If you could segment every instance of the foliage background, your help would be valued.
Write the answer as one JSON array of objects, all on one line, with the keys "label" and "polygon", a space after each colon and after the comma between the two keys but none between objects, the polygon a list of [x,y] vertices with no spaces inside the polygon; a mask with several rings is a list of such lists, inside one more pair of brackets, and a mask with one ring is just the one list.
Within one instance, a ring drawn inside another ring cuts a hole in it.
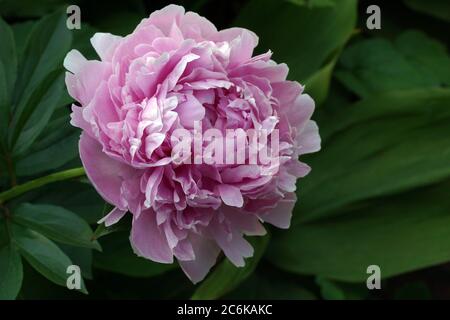
[{"label": "foliage background", "polygon": [[[145,299],[191,298],[196,299],[236,298],[241,299],[450,299],[450,61],[448,53],[450,2],[443,0],[364,1],[350,0],[209,0],[177,1],[187,9],[199,12],[221,28],[240,26],[249,28],[260,36],[259,51],[274,50],[274,60],[290,65],[290,78],[306,84],[306,89],[317,101],[317,110],[314,116],[319,125],[323,141],[322,151],[305,159],[313,168],[311,175],[299,181],[299,199],[289,231],[271,230],[271,236],[251,239],[256,249],[255,257],[247,260],[246,268],[235,268],[227,261],[221,261],[204,281],[196,286],[191,284],[176,265],[161,265],[138,258],[133,254],[128,241],[129,221],[122,222],[110,231],[95,225],[109,208],[99,197],[84,176],[81,167],[77,147],[79,131],[69,125],[69,106],[72,101],[65,92],[62,61],[68,50],[77,48],[90,58],[96,58],[88,40],[94,32],[101,31],[124,35],[132,31],[139,21],[153,11],[167,5],[167,1],[136,0],[115,2],[78,0],[69,2],[81,6],[82,30],[70,31],[65,27],[67,0],[0,0],[0,295],[0,299],[94,299],[98,298]],[[65,289],[66,265],[80,264],[84,278],[83,294]],[[366,29],[366,7],[378,3],[382,14],[382,30]],[[374,264],[381,266],[382,290],[366,290],[367,266]],[[22,194],[11,187],[24,184],[31,189]]]}]

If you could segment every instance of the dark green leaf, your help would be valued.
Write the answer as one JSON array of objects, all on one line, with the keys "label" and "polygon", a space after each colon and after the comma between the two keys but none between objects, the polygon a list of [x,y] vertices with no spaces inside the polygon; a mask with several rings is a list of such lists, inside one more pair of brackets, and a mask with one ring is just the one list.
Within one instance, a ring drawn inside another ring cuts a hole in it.
[{"label": "dark green leaf", "polygon": [[31,20],[27,21],[18,23],[12,25],[12,28],[14,36],[18,60],[22,60],[22,55],[29,36],[30,35],[30,31],[33,27],[35,23],[35,21]]},{"label": "dark green leaf", "polygon": [[333,70],[336,63],[339,57],[341,50],[337,50],[337,51],[333,56],[330,62],[329,62],[324,66],[307,79],[305,83],[305,92],[311,95],[317,105],[321,105],[326,99],[328,95],[329,88]]},{"label": "dark green leaf", "polygon": [[9,137],[9,144],[13,146],[18,145],[15,149],[15,154],[19,154],[28,148],[47,123],[63,92],[62,63],[64,57],[70,48],[73,36],[66,26],[66,15],[59,11],[51,15],[45,17],[35,24],[27,40],[23,54],[19,64],[18,75],[14,93],[13,129]]},{"label": "dark green leaf", "polygon": [[16,169],[18,176],[26,176],[35,175],[47,171],[59,168],[60,167],[78,156],[78,148],[77,148],[79,137],[79,133],[74,133],[65,137],[51,146],[33,153],[33,157],[25,156],[17,162]]},{"label": "dark green leaf", "polygon": [[77,290],[68,290],[66,286],[61,286],[54,283],[50,281],[44,276],[37,271],[28,263],[24,259],[23,264],[24,274],[24,278],[21,290],[19,294],[18,298],[22,300],[73,300],[81,298],[78,292],[77,294]]},{"label": "dark green leaf", "polygon": [[61,244],[60,247],[65,254],[70,258],[74,265],[78,265],[80,267],[83,278],[88,279],[93,279],[92,269],[93,255],[93,251],[88,248],[78,247]]},{"label": "dark green leaf", "polygon": [[[66,272],[67,268],[73,264],[69,257],[56,245],[51,241],[39,233],[26,229],[18,225],[13,224],[13,239],[21,254],[31,266],[48,279],[57,284],[65,287],[68,275]],[[83,283],[82,292],[87,293]]]},{"label": "dark green leaf", "polygon": [[50,147],[66,137],[79,132],[79,131],[70,125],[70,112],[68,108],[57,108],[53,114],[50,120],[47,125],[38,138],[35,142],[30,150],[34,153],[39,151]]},{"label": "dark green leaf", "polygon": [[6,143],[5,139],[10,117],[12,92],[16,76],[17,68],[17,59],[13,34],[9,26],[5,23],[0,16],[0,91],[0,145]]},{"label": "dark green leaf", "polygon": [[10,241],[9,236],[8,227],[7,229],[6,221],[4,217],[3,210],[4,209],[0,208],[0,248],[5,246],[9,244]]},{"label": "dark green leaf", "polygon": [[103,222],[102,224],[98,225],[98,226],[94,232],[93,238],[96,239],[98,239],[105,236],[115,232],[123,231],[129,228],[125,227],[127,226],[122,226],[116,225],[118,224],[108,227],[107,228]]},{"label": "dark green leaf", "polygon": [[260,37],[260,50],[272,49],[274,53],[274,61],[287,63],[290,69],[290,78],[299,81],[305,81],[324,65],[332,54],[346,42],[350,36],[356,23],[356,13],[357,1],[347,0],[334,1],[337,5],[333,6],[309,8],[305,6],[299,6],[288,1],[270,0],[251,0],[241,11],[234,25],[245,27],[253,31]]},{"label": "dark green leaf", "polygon": [[281,269],[304,274],[314,274],[333,279],[360,283],[368,279],[367,266],[378,265],[381,271],[381,277],[385,278],[450,261],[450,243],[442,240],[450,238],[450,199],[448,195],[450,183],[446,182],[438,185],[374,202],[339,217],[318,222],[296,225],[274,237],[270,244],[267,257]]},{"label": "dark green leaf", "polygon": [[31,31],[25,46],[23,58],[20,62],[19,73],[16,86],[15,94],[15,102],[22,100],[28,95],[53,71],[61,68],[63,59],[70,48],[72,40],[72,33],[66,28],[66,15],[58,11],[51,15],[45,17],[35,24]]},{"label": "dark green leaf", "polygon": [[70,245],[100,249],[99,244],[92,240],[93,232],[88,224],[74,213],[64,208],[51,205],[35,204],[24,203],[15,208],[13,215],[14,221],[30,228],[53,240]]},{"label": "dark green leaf", "polygon": [[320,276],[316,278],[316,282],[319,286],[321,291],[321,296],[326,300],[362,300],[368,297],[369,293],[369,289],[367,287],[365,282],[360,284],[346,283],[342,283],[335,281]]},{"label": "dark green leaf", "polygon": [[19,110],[15,110],[12,120],[15,134],[12,135],[11,142],[14,146],[13,153],[16,155],[20,155],[30,147],[48,123],[52,114],[57,106],[63,91],[64,86],[63,77],[60,71],[54,71],[47,76],[33,92],[30,96],[28,100],[24,100],[24,105],[19,105]]},{"label": "dark green leaf", "polygon": [[404,0],[405,4],[412,9],[444,20],[450,23],[450,4],[448,0],[429,0],[425,1],[421,0]]},{"label": "dark green leaf", "polygon": [[23,274],[21,257],[14,247],[10,245],[8,245],[0,248],[0,300],[8,300],[15,299],[20,290],[22,283]]},{"label": "dark green leaf", "polygon": [[444,89],[399,92],[372,97],[334,114],[328,119],[322,117],[319,125],[322,129],[321,133],[323,140],[322,151],[304,160],[314,168],[308,177],[300,181],[299,193],[301,201],[297,204],[294,224],[300,221],[309,221],[335,214],[345,206],[367,199],[404,191],[423,185],[431,184],[450,176],[450,128],[447,124],[450,118],[450,90]]},{"label": "dark green leaf", "polygon": [[45,14],[53,10],[66,3],[78,2],[79,1],[55,0],[42,0],[38,1],[32,0],[2,0],[0,3],[0,14],[5,16],[22,17],[37,17]]},{"label": "dark green leaf", "polygon": [[49,185],[42,189],[31,199],[27,200],[29,202],[44,204],[50,204],[62,207],[75,213],[81,217],[90,224],[96,224],[104,215],[103,211],[105,202],[98,194],[94,188],[88,183],[77,181],[67,181]]},{"label": "dark green leaf", "polygon": [[367,97],[375,93],[397,90],[430,87],[439,87],[445,85],[450,85],[450,58],[447,53],[445,46],[433,39],[427,37],[424,33],[416,31],[408,31],[400,35],[393,43],[383,38],[378,38],[361,41],[346,49],[342,55],[339,68],[336,73],[339,80],[351,90],[362,97]]}]

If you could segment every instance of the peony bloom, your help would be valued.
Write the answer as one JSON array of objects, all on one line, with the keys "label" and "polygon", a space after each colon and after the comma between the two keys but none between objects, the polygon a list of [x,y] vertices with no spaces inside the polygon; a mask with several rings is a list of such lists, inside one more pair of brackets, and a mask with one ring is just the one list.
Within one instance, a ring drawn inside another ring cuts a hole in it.
[{"label": "peony bloom", "polygon": [[[206,19],[179,6],[171,5],[153,13],[139,24],[132,34],[122,37],[104,33],[96,33],[90,40],[101,60],[86,60],[76,49],[69,52],[64,62],[67,88],[70,94],[81,106],[73,105],[72,124],[82,129],[79,146],[81,159],[91,182],[104,199],[116,207],[102,220],[108,226],[118,222],[128,211],[132,216],[131,244],[137,255],[162,263],[172,263],[175,257],[186,274],[194,283],[202,280],[214,264],[221,250],[235,266],[244,266],[244,259],[253,255],[253,247],[244,239],[244,235],[265,235],[264,221],[281,228],[288,228],[296,198],[295,194],[297,178],[306,176],[311,168],[298,160],[300,155],[318,151],[321,145],[317,126],[310,118],[314,109],[314,102],[308,95],[302,94],[303,88],[299,83],[286,80],[288,66],[271,61],[271,52],[252,57],[259,38],[252,32],[238,27],[219,31]],[[173,131],[181,128],[193,132],[196,121],[203,131],[213,127],[223,133],[229,129],[265,129],[270,133],[278,130],[279,148],[279,161],[269,163],[212,164],[175,161]]]}]

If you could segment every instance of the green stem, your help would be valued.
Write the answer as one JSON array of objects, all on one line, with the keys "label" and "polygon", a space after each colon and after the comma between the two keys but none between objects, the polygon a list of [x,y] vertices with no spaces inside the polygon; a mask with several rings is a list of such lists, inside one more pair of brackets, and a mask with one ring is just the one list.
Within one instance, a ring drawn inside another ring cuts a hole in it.
[{"label": "green stem", "polygon": [[59,172],[55,173],[42,177],[36,179],[14,187],[4,192],[0,193],[0,204],[1,204],[11,199],[21,195],[29,191],[54,182],[65,180],[82,176],[86,175],[85,174],[84,168],[80,167]]}]

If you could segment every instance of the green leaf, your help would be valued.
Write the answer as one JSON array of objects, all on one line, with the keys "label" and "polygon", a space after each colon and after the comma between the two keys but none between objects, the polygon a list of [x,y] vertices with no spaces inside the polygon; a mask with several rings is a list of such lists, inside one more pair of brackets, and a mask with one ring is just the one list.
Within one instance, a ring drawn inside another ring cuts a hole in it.
[{"label": "green leaf", "polygon": [[14,209],[13,216],[14,221],[30,228],[53,240],[63,243],[76,246],[91,248],[100,249],[99,245],[96,241],[92,241],[93,232],[88,224],[74,213],[61,207],[50,205],[23,203]]},{"label": "green leaf", "polygon": [[66,26],[66,15],[59,11],[51,15],[45,17],[35,24],[28,37],[22,57],[19,63],[19,70],[13,98],[14,109],[13,126],[14,130],[10,133],[9,140],[10,146],[19,145],[15,151],[16,155],[31,145],[48,121],[63,91],[62,64],[63,59],[70,48],[73,36]]},{"label": "green leaf", "polygon": [[2,0],[0,3],[0,14],[5,16],[20,17],[36,17],[41,16],[53,10],[66,3],[76,2],[75,1],[59,0],[42,0],[38,1],[32,0],[22,0],[18,1],[14,0]]},{"label": "green leaf", "polygon": [[442,240],[450,238],[450,200],[448,193],[450,182],[445,182],[431,187],[419,189],[416,191],[372,202],[353,210],[348,210],[345,215],[331,219],[293,226],[289,230],[278,233],[273,237],[266,257],[281,269],[302,274],[313,274],[336,280],[364,283],[367,279],[367,266],[378,265],[381,271],[381,277],[386,278],[443,263],[450,260],[450,243]]},{"label": "green leaf", "polygon": [[[46,278],[55,283],[62,286],[66,286],[68,274],[66,273],[67,267],[73,264],[69,257],[54,243],[39,233],[26,229],[18,225],[14,224],[12,225],[13,235],[13,240],[19,249],[22,256],[26,259],[29,264]],[[87,292],[83,283],[81,292],[86,293]]]},{"label": "green leaf", "polygon": [[15,44],[13,34],[9,26],[5,23],[0,16],[0,91],[0,145],[5,144],[6,140],[5,139],[10,117],[12,92],[16,76],[17,68],[17,60],[15,48]]},{"label": "green leaf", "polygon": [[67,245],[61,244],[60,247],[63,252],[70,258],[74,265],[79,265],[83,278],[88,279],[93,279],[92,269],[93,255],[93,251],[88,248],[78,247]]},{"label": "green leaf", "polygon": [[241,11],[234,25],[245,27],[253,31],[260,37],[260,51],[274,50],[273,60],[287,63],[290,69],[289,78],[300,81],[305,81],[318,70],[325,65],[331,55],[349,39],[356,23],[357,1],[353,0],[334,0],[335,6],[309,8],[305,6],[299,6],[288,1],[270,0],[251,0]]},{"label": "green leaf", "polygon": [[324,66],[307,79],[305,83],[305,92],[311,95],[317,105],[321,105],[325,101],[328,96],[332,74],[335,66],[340,54],[341,50],[337,50],[330,61]]},{"label": "green leaf", "polygon": [[108,227],[107,228],[103,222],[102,224],[98,225],[98,226],[94,232],[93,238],[96,239],[98,239],[110,234],[113,233],[126,230],[128,227],[121,225],[116,224],[112,226]]},{"label": "green leaf", "polygon": [[450,4],[448,0],[429,0],[425,1],[421,0],[404,0],[405,4],[412,9],[432,16],[441,19],[445,21],[450,22]]},{"label": "green leaf", "polygon": [[320,276],[316,278],[316,283],[320,288],[321,292],[321,296],[326,300],[363,300],[369,296],[369,291],[365,283],[359,284],[347,283],[343,283],[335,281]]},{"label": "green leaf", "polygon": [[33,152],[33,157],[25,156],[21,159],[17,161],[16,170],[18,176],[27,176],[34,175],[58,168],[72,160],[78,156],[78,149],[77,147],[79,139],[79,133],[73,133],[44,149]]},{"label": "green leaf", "polygon": [[3,209],[0,209],[0,248],[8,245],[10,241],[9,236],[9,232],[8,227],[6,223],[6,219],[4,217]]},{"label": "green leaf", "polygon": [[61,286],[54,283],[50,281],[37,271],[31,265],[25,261],[23,261],[24,280],[22,286],[19,296],[20,300],[76,300],[81,298],[77,290],[68,290],[66,286]]},{"label": "green leaf", "polygon": [[100,223],[94,231],[93,236],[94,239],[98,239],[106,235],[111,233],[107,227],[106,227],[104,223]]},{"label": "green leaf", "polygon": [[13,24],[11,27],[13,32],[15,41],[16,49],[18,60],[21,60],[28,38],[30,34],[30,31],[33,27],[36,21],[30,20],[22,22]]},{"label": "green leaf", "polygon": [[[51,147],[59,142],[63,139],[67,137],[78,133],[79,136],[79,130],[70,125],[70,109],[65,107],[61,107],[57,106],[57,109],[54,111],[50,120],[44,129],[34,143],[29,152],[36,153],[40,151]],[[63,96],[67,96],[67,93],[64,93]],[[62,100],[58,104],[64,103]]]},{"label": "green leaf", "polygon": [[322,117],[319,123],[323,140],[322,151],[304,159],[313,169],[309,176],[299,181],[301,186],[298,190],[301,199],[296,206],[293,224],[329,217],[343,211],[346,206],[359,203],[364,200],[404,191],[441,181],[450,175],[450,128],[447,124],[450,119],[450,89],[432,89],[389,93],[363,100],[349,107],[341,109],[327,117]]},{"label": "green leaf", "polygon": [[264,253],[271,236],[267,235],[262,237],[252,237],[250,241],[254,249],[254,256],[246,261],[246,266],[239,268],[233,265],[228,259],[224,259],[204,281],[197,288],[191,299],[195,300],[208,299],[218,299],[234,289],[252,274]]},{"label": "green leaf", "polygon": [[14,247],[10,245],[0,248],[0,300],[11,300],[16,298],[20,290],[22,284],[23,274],[21,257]]},{"label": "green leaf", "polygon": [[58,11],[53,14],[46,16],[37,22],[32,29],[26,43],[24,51],[23,58],[19,64],[19,74],[16,85],[15,96],[15,103],[25,98],[29,94],[52,72],[61,68],[63,59],[70,48],[72,40],[72,33],[66,28],[66,21],[67,17],[65,13]]},{"label": "green leaf", "polygon": [[323,277],[318,277],[316,278],[316,282],[319,286],[321,290],[321,296],[326,300],[344,300],[346,299],[345,292],[338,286],[332,281],[329,280]]},{"label": "green leaf", "polygon": [[136,256],[131,247],[129,240],[129,232],[117,232],[101,238],[100,240],[103,250],[101,253],[97,252],[94,253],[94,264],[95,268],[104,270],[132,277],[152,277],[160,275],[175,268],[175,264],[170,265],[158,263]]},{"label": "green leaf", "polygon": [[29,202],[54,205],[62,207],[77,214],[90,224],[96,224],[104,215],[103,211],[105,202],[91,185],[87,183],[72,180],[52,184],[40,189],[38,193],[31,199],[27,200]]},{"label": "green leaf", "polygon": [[337,78],[348,88],[360,96],[365,97],[378,93],[389,91],[431,87],[450,86],[450,58],[447,53],[445,46],[435,40],[428,37],[423,33],[418,31],[408,31],[401,34],[394,42],[381,38],[369,39],[358,42],[345,50],[341,57],[340,66],[336,72]]},{"label": "green leaf", "polygon": [[11,137],[11,144],[14,146],[13,151],[14,155],[20,155],[30,147],[45,127],[50,119],[52,114],[57,106],[63,91],[64,85],[63,76],[60,71],[54,71],[47,76],[33,92],[28,100],[23,100],[24,104],[19,105],[19,110],[15,111],[12,120],[12,125],[14,133]]}]

